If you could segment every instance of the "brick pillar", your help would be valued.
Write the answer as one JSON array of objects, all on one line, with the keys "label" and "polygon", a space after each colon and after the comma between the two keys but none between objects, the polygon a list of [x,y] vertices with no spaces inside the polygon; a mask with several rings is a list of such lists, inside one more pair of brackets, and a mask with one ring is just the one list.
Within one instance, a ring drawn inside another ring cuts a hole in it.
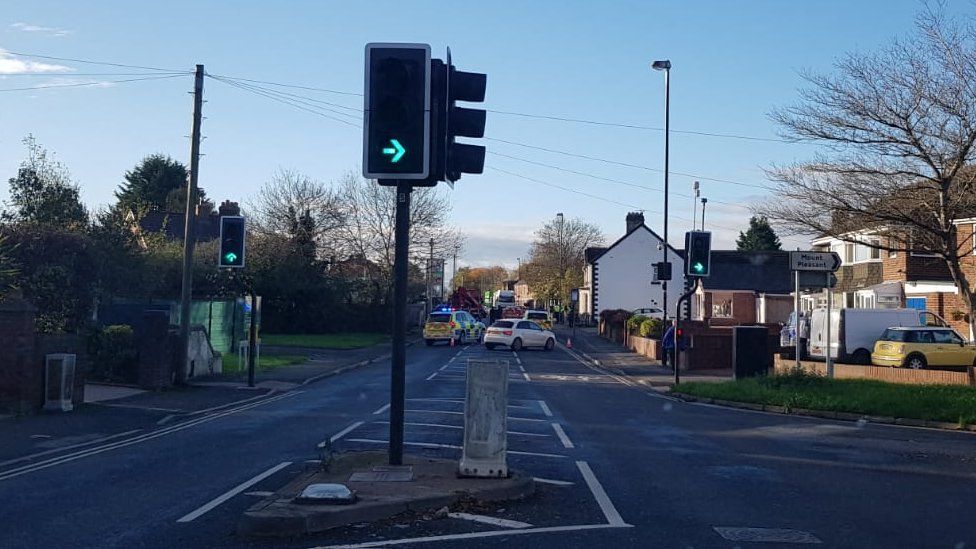
[{"label": "brick pillar", "polygon": [[43,364],[34,361],[36,344],[35,329],[35,316],[36,310],[28,301],[18,298],[9,298],[0,303],[0,410],[20,414],[30,413],[39,409],[43,404],[43,395],[44,381]]}]

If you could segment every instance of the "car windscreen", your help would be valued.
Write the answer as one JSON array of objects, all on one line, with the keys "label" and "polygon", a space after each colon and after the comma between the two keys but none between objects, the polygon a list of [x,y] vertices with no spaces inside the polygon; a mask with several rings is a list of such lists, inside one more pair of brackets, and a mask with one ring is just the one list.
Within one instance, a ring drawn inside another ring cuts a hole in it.
[{"label": "car windscreen", "polygon": [[428,318],[428,322],[432,322],[449,323],[451,320],[451,315],[448,313],[444,313],[442,314],[430,314]]},{"label": "car windscreen", "polygon": [[504,328],[510,328],[512,327],[514,323],[510,321],[497,321],[491,325],[493,326],[491,327]]},{"label": "car windscreen", "polygon": [[505,295],[497,297],[497,301],[499,302],[514,303],[515,299],[514,296],[503,296]]},{"label": "car windscreen", "polygon": [[879,340],[883,341],[902,342],[906,341],[906,336],[909,332],[905,330],[898,330],[886,329]]},{"label": "car windscreen", "polygon": [[544,320],[548,319],[548,314],[546,313],[527,313],[527,317],[528,319],[537,320]]}]

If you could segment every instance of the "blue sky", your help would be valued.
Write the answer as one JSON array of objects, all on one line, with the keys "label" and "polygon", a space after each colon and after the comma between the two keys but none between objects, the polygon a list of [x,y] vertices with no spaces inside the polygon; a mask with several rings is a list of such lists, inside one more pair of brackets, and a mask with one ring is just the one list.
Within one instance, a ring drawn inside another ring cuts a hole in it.
[{"label": "blue sky", "polygon": [[[363,44],[370,42],[428,42],[438,58],[449,45],[459,69],[488,73],[488,109],[658,127],[663,126],[663,74],[650,70],[650,60],[671,59],[671,129],[776,139],[776,129],[766,116],[771,108],[795,101],[801,70],[826,71],[847,51],[869,51],[910,30],[920,3],[913,1],[531,1],[457,2],[195,1],[172,0],[168,2],[1,0],[0,50],[191,71],[195,63],[205,64],[208,73],[362,93]],[[10,178],[25,154],[21,139],[30,132],[69,167],[89,205],[108,204],[124,173],[147,154],[163,152],[185,162],[188,158],[192,77],[43,90],[3,91],[10,88],[134,78],[141,76],[81,76],[90,73],[152,72],[0,54],[0,178]],[[598,224],[611,242],[622,234],[626,211],[643,208],[649,227],[661,231],[662,173],[575,158],[490,140],[485,175],[464,177],[449,194],[454,205],[452,220],[470,236],[461,264],[513,264],[526,253],[534,229],[559,212]],[[207,80],[201,184],[212,198],[244,201],[279,168],[293,168],[325,182],[361,168],[361,130]],[[762,167],[809,158],[814,150],[808,145],[671,133],[671,243],[680,247],[692,211],[691,175],[746,184],[701,180],[702,194],[709,199],[706,228],[715,231],[718,247],[730,247],[749,217],[748,205],[764,196]],[[489,112],[485,136],[660,169],[663,164],[663,132],[526,118]],[[359,96],[279,88],[283,91],[361,109]],[[970,2],[949,3],[950,13],[972,13]],[[500,155],[512,156],[590,175],[574,174]],[[594,198],[544,185],[540,181],[600,197]],[[38,70],[54,71],[48,76],[17,75]],[[783,239],[793,246],[803,239]]]}]

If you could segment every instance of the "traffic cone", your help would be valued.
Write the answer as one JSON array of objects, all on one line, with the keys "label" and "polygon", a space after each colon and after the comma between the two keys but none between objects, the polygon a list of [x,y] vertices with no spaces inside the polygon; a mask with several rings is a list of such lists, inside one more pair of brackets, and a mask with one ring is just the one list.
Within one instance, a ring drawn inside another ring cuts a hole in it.
[{"label": "traffic cone", "polygon": [[567,349],[572,349],[573,347],[571,338],[568,337],[567,339],[567,343],[566,345]]}]

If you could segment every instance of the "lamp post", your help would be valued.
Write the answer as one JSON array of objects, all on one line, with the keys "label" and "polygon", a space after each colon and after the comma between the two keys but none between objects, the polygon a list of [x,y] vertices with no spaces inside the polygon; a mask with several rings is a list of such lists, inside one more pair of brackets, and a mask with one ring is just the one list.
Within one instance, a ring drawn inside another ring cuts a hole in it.
[{"label": "lamp post", "polygon": [[564,265],[563,264],[563,239],[564,217],[563,213],[559,212],[556,216],[556,220],[558,225],[557,247],[558,267],[559,269],[558,278],[559,283],[557,296],[561,304],[561,292],[563,288]]},{"label": "lamp post", "polygon": [[[668,215],[669,193],[669,110],[670,98],[669,89],[671,62],[668,60],[657,60],[652,63],[651,67],[655,70],[664,71],[665,83],[665,136],[664,159],[664,196],[663,219],[663,238],[664,242],[663,251],[663,262],[668,263]],[[667,319],[668,313],[667,309],[668,303],[668,280],[662,281],[662,302],[665,319]]]}]

